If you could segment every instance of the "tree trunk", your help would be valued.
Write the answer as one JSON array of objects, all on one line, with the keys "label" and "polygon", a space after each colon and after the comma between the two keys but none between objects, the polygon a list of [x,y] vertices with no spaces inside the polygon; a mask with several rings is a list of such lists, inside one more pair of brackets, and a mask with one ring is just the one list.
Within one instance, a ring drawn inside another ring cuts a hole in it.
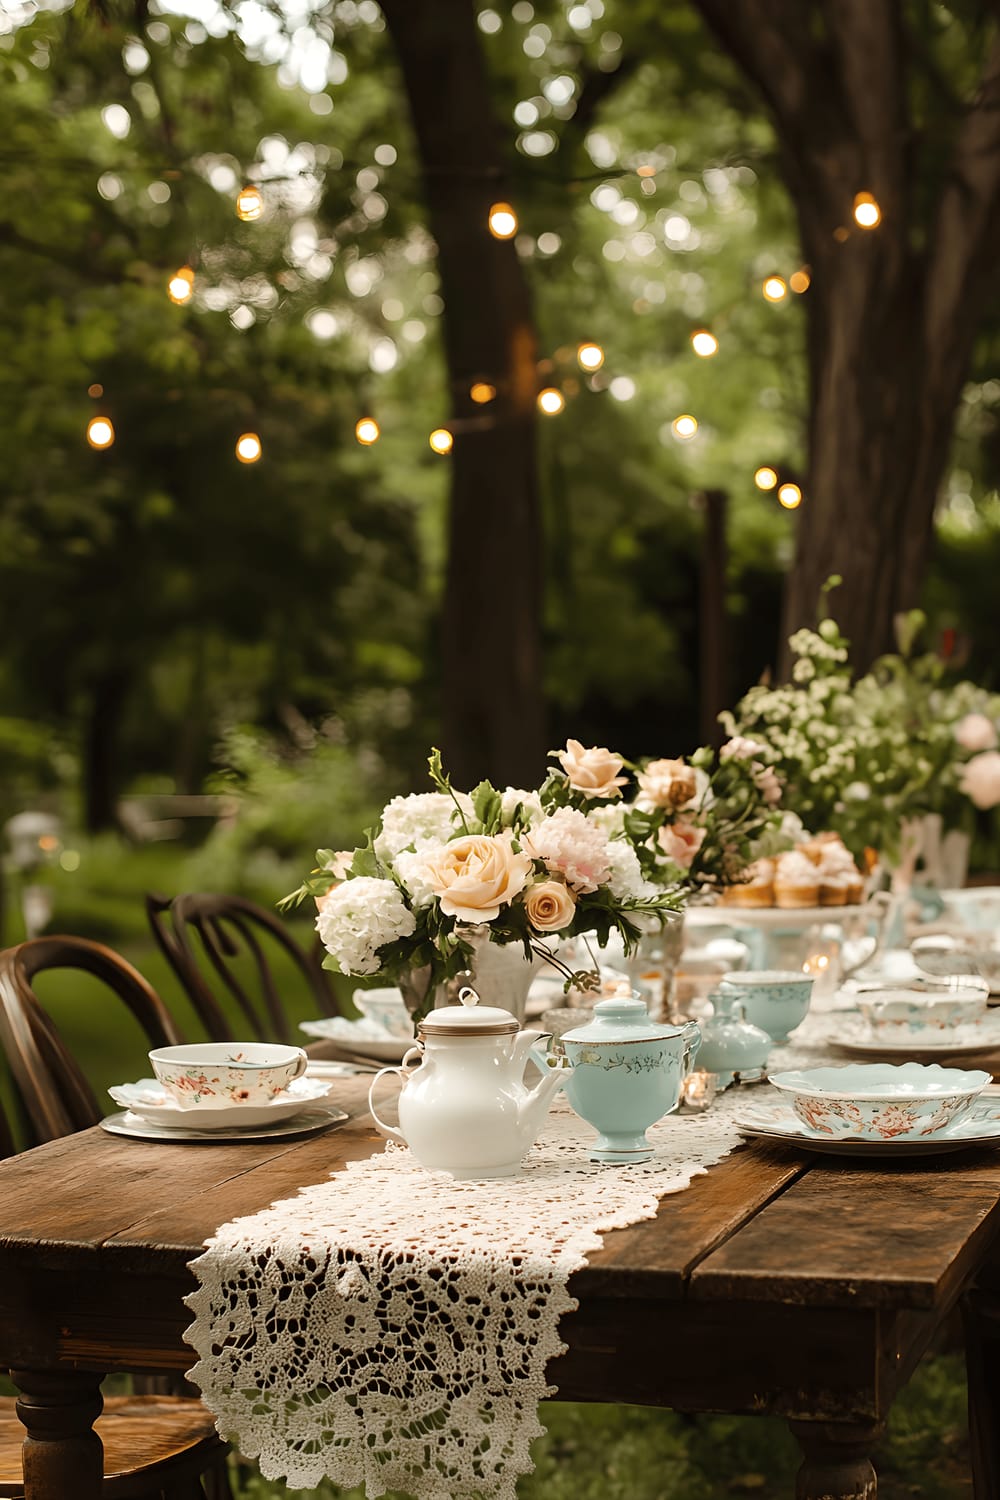
[{"label": "tree trunk", "polygon": [[85,826],[88,833],[98,833],[117,827],[118,769],[118,739],[130,678],[124,669],[106,671],[94,684],[85,725],[83,751],[84,809]]},{"label": "tree trunk", "polygon": [[[386,0],[383,9],[399,58],[424,171],[430,228],[437,242],[453,432],[447,566],[442,641],[445,755],[457,784],[470,785],[484,775],[500,783],[533,784],[542,776],[545,752],[541,638],[542,534],[535,451],[535,401],[537,390],[537,341],[527,284],[513,243],[494,240],[487,225],[492,203],[511,200],[499,135],[491,110],[489,84],[470,0]],[[485,406],[473,404],[468,391],[476,379],[495,386],[497,398]]]},{"label": "tree trunk", "polygon": [[[933,148],[923,157],[907,101],[929,81],[908,76],[920,70],[920,48],[907,33],[908,16],[895,0],[696,0],[716,37],[760,91],[775,126],[785,178],[798,215],[803,255],[812,276],[806,295],[810,381],[809,460],[794,563],[785,596],[784,635],[815,620],[821,585],[832,572],[843,576],[832,610],[852,645],[852,663],[859,671],[894,644],[893,616],[917,604],[932,542],[934,511],[977,329],[987,304],[1000,236],[1000,37],[990,41],[974,98],[955,100],[925,128]],[[853,222],[855,194],[869,192],[882,210],[878,228],[864,230]]]}]

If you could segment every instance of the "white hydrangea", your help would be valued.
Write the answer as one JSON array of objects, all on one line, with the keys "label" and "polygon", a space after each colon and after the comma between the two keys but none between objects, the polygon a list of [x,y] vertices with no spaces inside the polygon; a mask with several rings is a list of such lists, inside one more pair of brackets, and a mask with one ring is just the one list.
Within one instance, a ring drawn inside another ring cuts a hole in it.
[{"label": "white hydrangea", "polygon": [[395,857],[394,866],[408,893],[412,904],[415,908],[420,909],[431,905],[435,898],[435,893],[426,878],[428,859],[439,855],[443,849],[444,845],[432,845],[422,848],[420,852],[404,851]]},{"label": "white hydrangea", "polygon": [[[456,826],[457,812],[453,799],[444,793],[433,792],[394,797],[385,807],[382,817],[382,828],[375,842],[375,850],[380,859],[393,862],[401,852],[411,847],[418,851],[447,841],[460,831]],[[466,793],[456,793],[462,808],[471,813],[471,800]]]},{"label": "white hydrangea", "polygon": [[632,845],[624,839],[614,839],[607,845],[607,854],[610,871],[609,888],[615,900],[645,899],[659,894],[658,887],[643,877],[638,857]]},{"label": "white hydrangea", "polygon": [[323,944],[336,961],[341,972],[347,975],[373,975],[380,969],[379,950],[397,939],[410,936],[415,931],[416,921],[394,881],[359,876],[341,883],[327,897],[315,923]]},{"label": "white hydrangea", "polygon": [[601,828],[580,810],[564,807],[546,817],[522,839],[522,848],[534,859],[541,859],[551,872],[562,874],[573,889],[580,894],[592,892],[608,881],[610,871],[607,840]]},{"label": "white hydrangea", "polygon": [[589,821],[596,824],[602,831],[608,840],[617,839],[624,831],[624,820],[630,806],[620,800],[616,802],[608,802],[596,805],[588,811]]}]

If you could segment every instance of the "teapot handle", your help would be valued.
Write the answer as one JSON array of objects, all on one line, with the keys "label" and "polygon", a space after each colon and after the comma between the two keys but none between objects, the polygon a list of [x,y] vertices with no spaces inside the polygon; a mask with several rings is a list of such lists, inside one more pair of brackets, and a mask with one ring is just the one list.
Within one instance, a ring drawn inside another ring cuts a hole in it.
[{"label": "teapot handle", "polygon": [[686,1076],[690,1070],[701,1044],[701,1029],[697,1022],[689,1021],[683,1026],[681,1034],[684,1048],[682,1062],[682,1076]]},{"label": "teapot handle", "polygon": [[417,1045],[407,1051],[400,1064],[380,1069],[373,1077],[370,1085],[368,1099],[370,1113],[377,1129],[382,1136],[395,1141],[404,1146],[408,1144],[400,1130],[385,1123],[379,1116],[375,1108],[373,1097],[377,1083],[382,1077],[397,1073],[405,1084],[413,1068],[422,1061],[422,1049]]}]

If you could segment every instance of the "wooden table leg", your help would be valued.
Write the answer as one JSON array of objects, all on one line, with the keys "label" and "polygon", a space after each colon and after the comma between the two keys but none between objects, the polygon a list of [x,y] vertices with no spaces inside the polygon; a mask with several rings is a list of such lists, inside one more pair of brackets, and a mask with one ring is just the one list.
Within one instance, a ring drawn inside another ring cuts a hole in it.
[{"label": "wooden table leg", "polygon": [[993,1500],[1000,1492],[1000,1294],[992,1290],[974,1290],[963,1299],[963,1317],[965,1332],[969,1419],[973,1492],[977,1500]]},{"label": "wooden table leg", "polygon": [[850,1424],[798,1421],[792,1420],[789,1425],[803,1452],[804,1460],[796,1479],[796,1500],[877,1500],[877,1478],[870,1460],[870,1454],[884,1432],[884,1424]]},{"label": "wooden table leg", "polygon": [[15,1409],[27,1432],[22,1452],[26,1500],[98,1500],[103,1490],[103,1446],[92,1426],[103,1408],[99,1375],[69,1371],[35,1371],[11,1370],[11,1376],[20,1393]]}]

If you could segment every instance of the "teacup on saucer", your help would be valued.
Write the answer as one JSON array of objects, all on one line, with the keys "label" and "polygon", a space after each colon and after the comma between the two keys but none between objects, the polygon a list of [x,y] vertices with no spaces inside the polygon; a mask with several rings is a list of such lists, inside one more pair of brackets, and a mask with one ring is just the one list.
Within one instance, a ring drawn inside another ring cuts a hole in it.
[{"label": "teacup on saucer", "polygon": [[277,1044],[248,1042],[218,1042],[201,1044],[182,1044],[154,1049],[148,1054],[155,1076],[168,1095],[181,1108],[226,1108],[236,1105],[260,1105],[282,1093],[293,1080],[304,1074],[308,1061],[306,1053],[300,1048]]},{"label": "teacup on saucer", "polygon": [[889,989],[866,992],[858,997],[858,1007],[873,1035],[885,1039],[918,1040],[978,1024],[986,1016],[987,994],[983,987],[956,988],[946,990]]}]

